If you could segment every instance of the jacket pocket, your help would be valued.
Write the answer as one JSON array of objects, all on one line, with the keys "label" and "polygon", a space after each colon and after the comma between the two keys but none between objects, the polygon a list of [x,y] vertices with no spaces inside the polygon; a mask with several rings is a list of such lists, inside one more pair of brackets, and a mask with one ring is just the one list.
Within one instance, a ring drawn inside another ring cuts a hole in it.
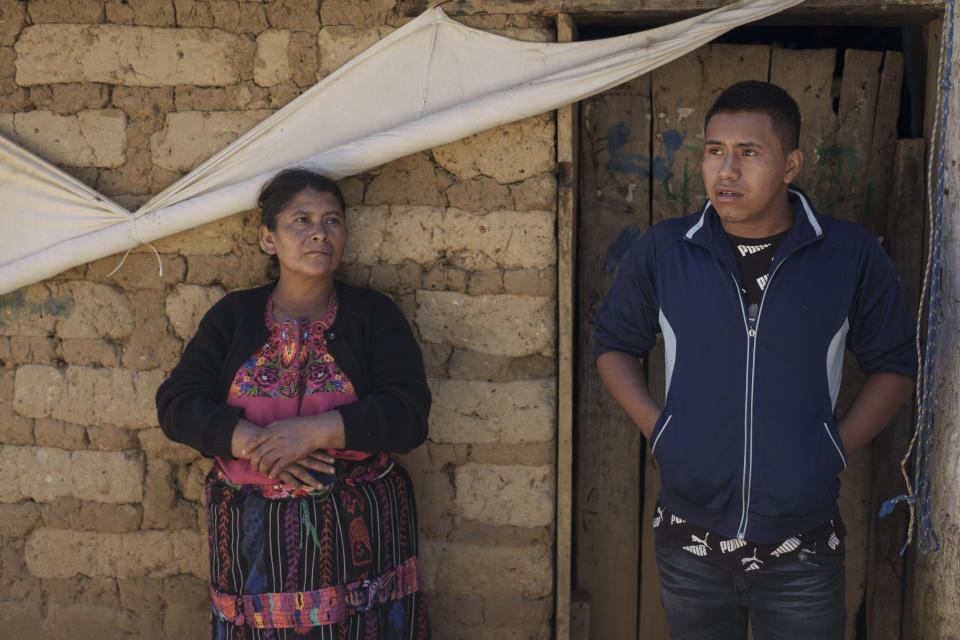
[{"label": "jacket pocket", "polygon": [[657,446],[661,438],[668,428],[673,417],[672,413],[668,414],[666,410],[663,410],[658,418],[657,422],[651,435],[651,452],[655,455]]},{"label": "jacket pocket", "polygon": [[829,441],[839,458],[841,463],[841,471],[845,469],[847,465],[847,461],[845,452],[842,441],[839,435],[834,419],[832,417],[827,420],[823,421],[822,425],[824,430],[825,436]]},{"label": "jacket pocket", "polygon": [[788,423],[781,423],[763,432],[754,441],[751,512],[770,518],[807,516],[827,510],[836,497],[839,486],[838,474],[846,467],[846,455],[832,416],[814,415]]}]

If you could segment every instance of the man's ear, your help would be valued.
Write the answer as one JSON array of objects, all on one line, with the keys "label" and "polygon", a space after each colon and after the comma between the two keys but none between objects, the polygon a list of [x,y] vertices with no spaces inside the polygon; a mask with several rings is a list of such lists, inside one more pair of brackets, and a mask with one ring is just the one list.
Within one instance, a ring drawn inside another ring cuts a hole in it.
[{"label": "man's ear", "polygon": [[262,251],[269,255],[276,255],[276,249],[274,241],[274,233],[268,229],[265,225],[260,225],[258,232],[259,238],[259,244]]},{"label": "man's ear", "polygon": [[802,151],[798,148],[788,153],[786,160],[786,170],[784,178],[784,182],[789,184],[796,176],[802,168],[804,159]]}]

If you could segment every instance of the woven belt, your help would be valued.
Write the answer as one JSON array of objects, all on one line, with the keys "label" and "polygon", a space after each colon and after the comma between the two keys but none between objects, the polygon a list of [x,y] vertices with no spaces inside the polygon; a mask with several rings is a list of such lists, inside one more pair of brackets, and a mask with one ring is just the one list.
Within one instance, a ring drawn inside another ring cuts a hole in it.
[{"label": "woven belt", "polygon": [[415,555],[376,578],[304,592],[284,593],[268,593],[239,596],[219,593],[211,587],[211,598],[214,609],[221,618],[235,625],[257,628],[286,628],[319,626],[337,623],[352,615],[369,611],[376,607],[419,591],[422,587],[417,559]]}]

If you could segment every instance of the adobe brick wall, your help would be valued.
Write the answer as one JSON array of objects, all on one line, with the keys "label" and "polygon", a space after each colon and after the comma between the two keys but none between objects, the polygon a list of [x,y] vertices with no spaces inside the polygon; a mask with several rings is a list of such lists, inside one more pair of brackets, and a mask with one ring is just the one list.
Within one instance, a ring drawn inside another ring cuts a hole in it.
[{"label": "adobe brick wall", "polygon": [[[555,480],[556,191],[554,117],[546,114],[411,156],[343,181],[351,235],[342,276],[349,282],[382,290],[397,300],[422,344],[435,401],[429,442],[401,459],[414,476],[420,515],[423,565],[436,638],[548,638],[552,611]],[[167,441],[156,425],[153,395],[208,307],[228,290],[265,283],[267,260],[256,250],[256,213],[245,212],[157,242],[165,273],[161,279],[153,252],[141,246],[112,277],[121,256],[110,256],[0,298],[0,619],[9,638],[206,638],[208,616],[202,479],[210,464],[190,449]],[[389,0],[278,0],[263,2],[184,0],[0,0],[0,132],[126,206],[135,208],[414,14],[426,3]],[[542,41],[554,39],[552,19],[524,14],[517,2],[489,2],[483,14],[467,3],[459,20],[506,35]]]}]

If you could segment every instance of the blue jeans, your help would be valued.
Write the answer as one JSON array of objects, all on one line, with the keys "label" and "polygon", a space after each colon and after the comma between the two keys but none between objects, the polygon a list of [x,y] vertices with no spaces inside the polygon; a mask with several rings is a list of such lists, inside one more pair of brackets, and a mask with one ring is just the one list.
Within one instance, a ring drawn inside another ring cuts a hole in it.
[{"label": "blue jeans", "polygon": [[718,567],[681,549],[672,549],[657,545],[656,556],[660,576],[661,600],[665,609],[671,638],[675,640],[746,640],[749,620],[755,640],[843,640],[845,621],[843,555],[827,555],[802,552],[793,560],[751,572],[736,572]]}]

